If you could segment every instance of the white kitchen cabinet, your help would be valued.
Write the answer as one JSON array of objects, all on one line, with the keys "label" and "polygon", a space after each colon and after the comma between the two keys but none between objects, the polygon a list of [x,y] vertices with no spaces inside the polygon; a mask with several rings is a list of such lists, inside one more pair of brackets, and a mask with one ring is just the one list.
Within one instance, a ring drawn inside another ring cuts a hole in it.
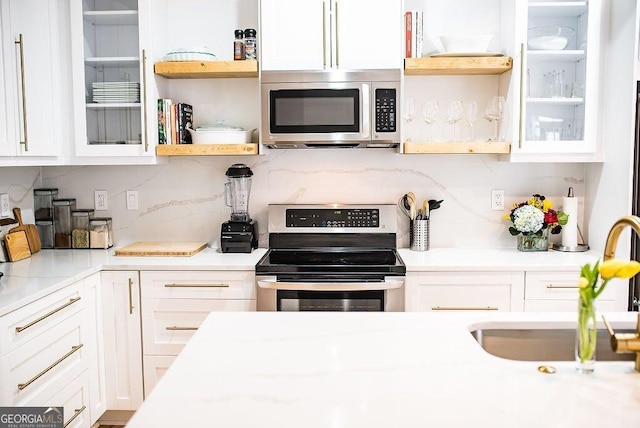
[{"label": "white kitchen cabinet", "polygon": [[87,406],[87,414],[90,415],[89,421],[92,426],[107,409],[106,379],[105,368],[105,354],[103,328],[103,314],[101,292],[101,277],[99,272],[88,277],[83,280],[86,303],[85,301],[87,316],[86,321],[88,329],[87,341],[88,375],[89,384],[87,389],[89,401],[83,404]]},{"label": "white kitchen cabinet", "polygon": [[140,273],[142,304],[142,326],[144,369],[144,388],[146,397],[175,358],[181,351],[205,319],[211,312],[230,311],[256,311],[256,294],[255,273],[251,271],[184,271],[176,272],[154,271],[144,271]]},{"label": "white kitchen cabinet", "polygon": [[408,272],[405,283],[405,308],[406,312],[441,311],[522,311],[522,307],[524,288],[524,272]]},{"label": "white kitchen cabinet", "polygon": [[60,16],[68,14],[68,3],[60,0],[0,0],[0,38],[2,42],[0,74],[0,98],[4,99],[0,110],[0,165],[48,165],[60,163],[62,158],[62,144],[68,137],[70,126],[68,115],[68,95],[64,92],[68,87],[68,36],[66,32],[66,22]]},{"label": "white kitchen cabinet", "polygon": [[93,425],[90,420],[89,387],[89,373],[86,371],[75,379],[66,387],[50,400],[49,405],[60,406],[64,408],[64,417],[63,426],[66,428],[89,428]]},{"label": "white kitchen cabinet", "polygon": [[117,164],[136,163],[142,164],[155,163],[155,147],[157,139],[156,101],[158,97],[153,78],[153,67],[149,60],[152,40],[152,29],[160,26],[153,24],[151,14],[152,2],[148,0],[106,0],[102,1],[72,0],[70,13],[72,42],[71,49],[72,73],[73,77],[74,163],[113,163]]},{"label": "white kitchen cabinet", "polygon": [[[601,161],[601,148],[598,141],[600,74],[602,64],[600,52],[604,17],[602,0],[578,1],[530,1],[514,3],[515,20],[509,24],[515,36],[514,64],[507,101],[513,112],[511,130],[514,141],[509,159],[513,161],[574,162],[588,162]],[[565,48],[555,45],[556,40],[551,38],[542,44],[529,42],[528,29],[548,26],[559,26],[572,28],[575,32]]]},{"label": "white kitchen cabinet", "polygon": [[[525,294],[524,311],[529,312],[576,312],[578,305],[578,281],[580,274],[580,269],[565,271],[538,271],[525,273]],[[627,305],[627,294],[628,286],[627,281],[617,280],[612,280],[607,286],[601,295],[595,300],[597,311],[626,311]]]},{"label": "white kitchen cabinet", "polygon": [[107,409],[112,410],[135,410],[139,407],[143,400],[142,352],[141,345],[141,323],[139,277],[137,271],[101,271],[101,297],[102,301],[104,345],[104,361],[106,378]]},{"label": "white kitchen cabinet", "polygon": [[336,69],[402,69],[403,49],[403,15],[402,2],[390,0],[378,1],[373,8],[368,0],[260,0],[260,34],[259,41],[260,65],[262,70],[313,70]]}]

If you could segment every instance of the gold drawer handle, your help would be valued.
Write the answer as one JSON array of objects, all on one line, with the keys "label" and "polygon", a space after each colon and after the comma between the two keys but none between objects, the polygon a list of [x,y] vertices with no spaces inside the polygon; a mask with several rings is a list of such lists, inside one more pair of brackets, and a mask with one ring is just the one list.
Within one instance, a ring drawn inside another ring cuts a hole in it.
[{"label": "gold drawer handle", "polygon": [[45,319],[50,316],[67,307],[80,300],[82,297],[77,297],[71,299],[66,303],[33,321],[23,326],[17,327],[15,329],[17,334],[28,328]]},{"label": "gold drawer handle", "polygon": [[226,288],[230,287],[230,285],[225,283],[203,284],[178,284],[172,283],[174,284],[164,284],[165,288]]},{"label": "gold drawer handle", "polygon": [[576,285],[559,285],[549,284],[545,287],[548,289],[575,289],[580,288]]},{"label": "gold drawer handle", "polygon": [[82,413],[86,408],[87,407],[83,405],[80,409],[74,409],[74,414],[63,426],[63,428],[65,428]]},{"label": "gold drawer handle", "polygon": [[173,326],[169,327],[166,327],[166,330],[169,331],[191,331],[198,330],[198,327],[188,327]]},{"label": "gold drawer handle", "polygon": [[84,346],[82,343],[72,347],[71,351],[70,351],[52,364],[25,383],[21,383],[17,385],[19,390],[23,390],[31,384],[63,361]]},{"label": "gold drawer handle", "polygon": [[430,308],[434,311],[484,311],[488,310],[490,311],[494,311],[498,310],[498,307],[493,307],[489,306],[485,307],[446,307],[437,306]]}]

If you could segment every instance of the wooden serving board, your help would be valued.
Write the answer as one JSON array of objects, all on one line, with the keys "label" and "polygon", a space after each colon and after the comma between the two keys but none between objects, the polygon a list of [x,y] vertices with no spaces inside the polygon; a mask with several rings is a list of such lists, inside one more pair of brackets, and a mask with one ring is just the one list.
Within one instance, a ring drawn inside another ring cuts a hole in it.
[{"label": "wooden serving board", "polygon": [[24,230],[19,230],[19,231],[7,234],[4,238],[5,240],[5,244],[8,255],[10,261],[15,262],[27,258],[31,256],[31,252],[29,246],[26,233]]},{"label": "wooden serving board", "polygon": [[207,246],[207,242],[137,242],[115,250],[115,256],[192,256],[202,250]]}]

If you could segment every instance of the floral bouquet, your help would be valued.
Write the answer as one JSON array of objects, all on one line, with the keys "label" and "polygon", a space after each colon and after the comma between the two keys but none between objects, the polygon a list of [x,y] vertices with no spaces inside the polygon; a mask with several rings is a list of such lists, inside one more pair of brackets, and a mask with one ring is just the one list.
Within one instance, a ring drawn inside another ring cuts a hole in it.
[{"label": "floral bouquet", "polygon": [[553,234],[560,234],[562,226],[567,224],[568,217],[565,213],[553,209],[551,202],[542,195],[534,194],[532,198],[524,202],[514,204],[513,208],[510,213],[505,215],[503,219],[509,219],[513,225],[509,227],[509,231],[512,236],[523,235],[522,242],[523,249],[547,250],[547,235],[549,231]]}]

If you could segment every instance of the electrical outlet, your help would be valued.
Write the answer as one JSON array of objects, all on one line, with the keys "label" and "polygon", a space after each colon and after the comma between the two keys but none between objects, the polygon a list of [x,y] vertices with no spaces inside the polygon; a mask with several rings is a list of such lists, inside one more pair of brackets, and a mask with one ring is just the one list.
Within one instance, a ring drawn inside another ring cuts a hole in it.
[{"label": "electrical outlet", "polygon": [[505,199],[505,194],[504,190],[500,189],[491,189],[491,209],[494,211],[499,211],[504,210],[505,206],[504,197]]},{"label": "electrical outlet", "polygon": [[0,217],[6,217],[10,216],[11,212],[10,211],[10,202],[9,195],[5,193],[1,194],[0,195]]},{"label": "electrical outlet", "polygon": [[138,201],[138,191],[126,191],[126,206],[127,210],[138,210],[139,206]]},{"label": "electrical outlet", "polygon": [[107,210],[108,209],[107,198],[107,191],[105,190],[95,190],[94,193],[94,209],[97,211],[103,210]]}]

